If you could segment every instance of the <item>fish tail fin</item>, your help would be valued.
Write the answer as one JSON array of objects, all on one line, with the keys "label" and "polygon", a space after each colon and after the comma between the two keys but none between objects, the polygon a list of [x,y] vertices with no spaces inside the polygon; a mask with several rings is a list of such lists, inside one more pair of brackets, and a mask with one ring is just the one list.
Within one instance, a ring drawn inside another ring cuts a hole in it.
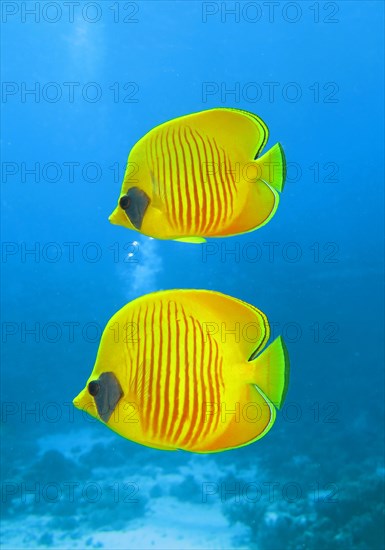
[{"label": "fish tail fin", "polygon": [[290,366],[288,352],[282,337],[278,337],[268,348],[255,358],[251,362],[253,366],[253,377],[251,381],[261,389],[272,403],[279,409],[282,405],[285,399],[288,387]]},{"label": "fish tail fin", "polygon": [[286,173],[286,162],[283,149],[280,143],[277,143],[262,156],[255,160],[259,169],[260,179],[264,180],[278,191],[282,191],[285,183]]}]

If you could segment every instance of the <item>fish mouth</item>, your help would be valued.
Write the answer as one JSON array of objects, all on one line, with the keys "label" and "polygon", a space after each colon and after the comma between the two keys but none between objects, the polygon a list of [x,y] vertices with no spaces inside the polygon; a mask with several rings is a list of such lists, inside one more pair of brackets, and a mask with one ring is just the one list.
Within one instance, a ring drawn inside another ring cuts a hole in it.
[{"label": "fish mouth", "polygon": [[85,388],[74,398],[72,402],[75,407],[80,410],[86,412],[92,416],[97,417],[97,410],[93,399],[88,392],[87,388]]},{"label": "fish mouth", "polygon": [[129,218],[126,214],[125,210],[124,210],[119,206],[117,207],[116,207],[108,218],[109,222],[114,225],[122,226],[135,231],[139,231],[138,230],[133,224]]},{"label": "fish mouth", "polygon": [[81,408],[83,400],[84,400],[84,394],[85,390],[82,390],[73,400],[72,402],[75,407],[77,408]]},{"label": "fish mouth", "polygon": [[125,225],[124,221],[125,222],[127,222],[127,218],[124,213],[120,207],[117,207],[111,214],[108,219],[112,224],[117,225]]}]

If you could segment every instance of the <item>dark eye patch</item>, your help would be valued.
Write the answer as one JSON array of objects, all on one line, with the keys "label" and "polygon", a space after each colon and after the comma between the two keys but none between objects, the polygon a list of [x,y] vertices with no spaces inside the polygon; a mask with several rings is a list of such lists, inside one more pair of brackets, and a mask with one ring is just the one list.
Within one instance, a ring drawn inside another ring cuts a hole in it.
[{"label": "dark eye patch", "polygon": [[99,379],[91,381],[88,385],[88,391],[94,398],[98,413],[102,420],[107,423],[110,418],[123,394],[122,389],[115,375],[111,372],[105,372],[107,373],[102,373]]},{"label": "dark eye patch", "polygon": [[143,221],[144,216],[148,206],[150,203],[150,199],[145,192],[140,189],[136,187],[133,187],[128,190],[126,194],[121,197],[119,201],[119,205],[125,212],[130,221],[136,229],[140,229]]}]

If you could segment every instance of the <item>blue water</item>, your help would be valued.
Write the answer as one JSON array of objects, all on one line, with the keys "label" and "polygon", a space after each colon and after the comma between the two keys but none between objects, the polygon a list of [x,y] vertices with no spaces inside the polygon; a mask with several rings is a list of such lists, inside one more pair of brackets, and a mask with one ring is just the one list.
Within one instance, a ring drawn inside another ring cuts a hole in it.
[{"label": "blue water", "polygon": [[[179,548],[326,549],[379,549],[383,547],[384,420],[383,341],[383,37],[384,11],[382,2],[279,2],[228,2],[168,1],[117,2],[76,2],[73,8],[57,2],[2,2],[2,274],[2,548],[31,548]],[[286,403],[269,435],[251,446],[215,455],[157,451],[126,441],[71,406],[92,369],[102,328],[115,311],[135,297],[155,290],[184,287],[214,289],[254,304],[267,314],[276,334],[284,335],[293,365]],[[146,131],[172,117],[219,106],[242,108],[258,114],[270,127],[269,147],[281,141],[288,161],[288,179],[277,214],[268,225],[253,233],[200,245],[155,241],[107,222],[117,199],[129,150]]]}]

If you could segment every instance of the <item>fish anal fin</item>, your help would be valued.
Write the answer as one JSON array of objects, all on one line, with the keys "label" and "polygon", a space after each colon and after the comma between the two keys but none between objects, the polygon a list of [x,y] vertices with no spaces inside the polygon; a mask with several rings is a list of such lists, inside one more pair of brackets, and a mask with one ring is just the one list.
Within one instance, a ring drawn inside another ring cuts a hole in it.
[{"label": "fish anal fin", "polygon": [[210,136],[218,136],[218,144],[230,152],[235,149],[241,151],[245,155],[245,159],[253,159],[258,155],[265,145],[267,141],[269,132],[265,123],[256,115],[252,113],[238,109],[228,108],[216,108],[204,111],[176,119],[179,123],[188,125],[191,129]]},{"label": "fish anal fin", "polygon": [[251,232],[261,227],[269,222],[274,215],[278,207],[279,201],[279,194],[275,189],[262,180],[258,180],[249,184],[249,192],[245,207],[232,224],[228,226],[227,231],[228,236]]},{"label": "fish anal fin", "polygon": [[158,450],[173,451],[177,451],[180,450],[175,447],[171,447],[164,445],[156,443],[147,443],[148,446]]},{"label": "fish anal fin", "polygon": [[222,432],[220,436],[208,444],[200,444],[198,449],[191,449],[196,452],[217,452],[244,446],[254,442],[261,438],[271,429],[276,417],[276,412],[274,407],[257,387],[250,384],[243,384],[238,400],[233,403],[227,401],[221,404],[221,421],[228,423],[226,429]]}]

